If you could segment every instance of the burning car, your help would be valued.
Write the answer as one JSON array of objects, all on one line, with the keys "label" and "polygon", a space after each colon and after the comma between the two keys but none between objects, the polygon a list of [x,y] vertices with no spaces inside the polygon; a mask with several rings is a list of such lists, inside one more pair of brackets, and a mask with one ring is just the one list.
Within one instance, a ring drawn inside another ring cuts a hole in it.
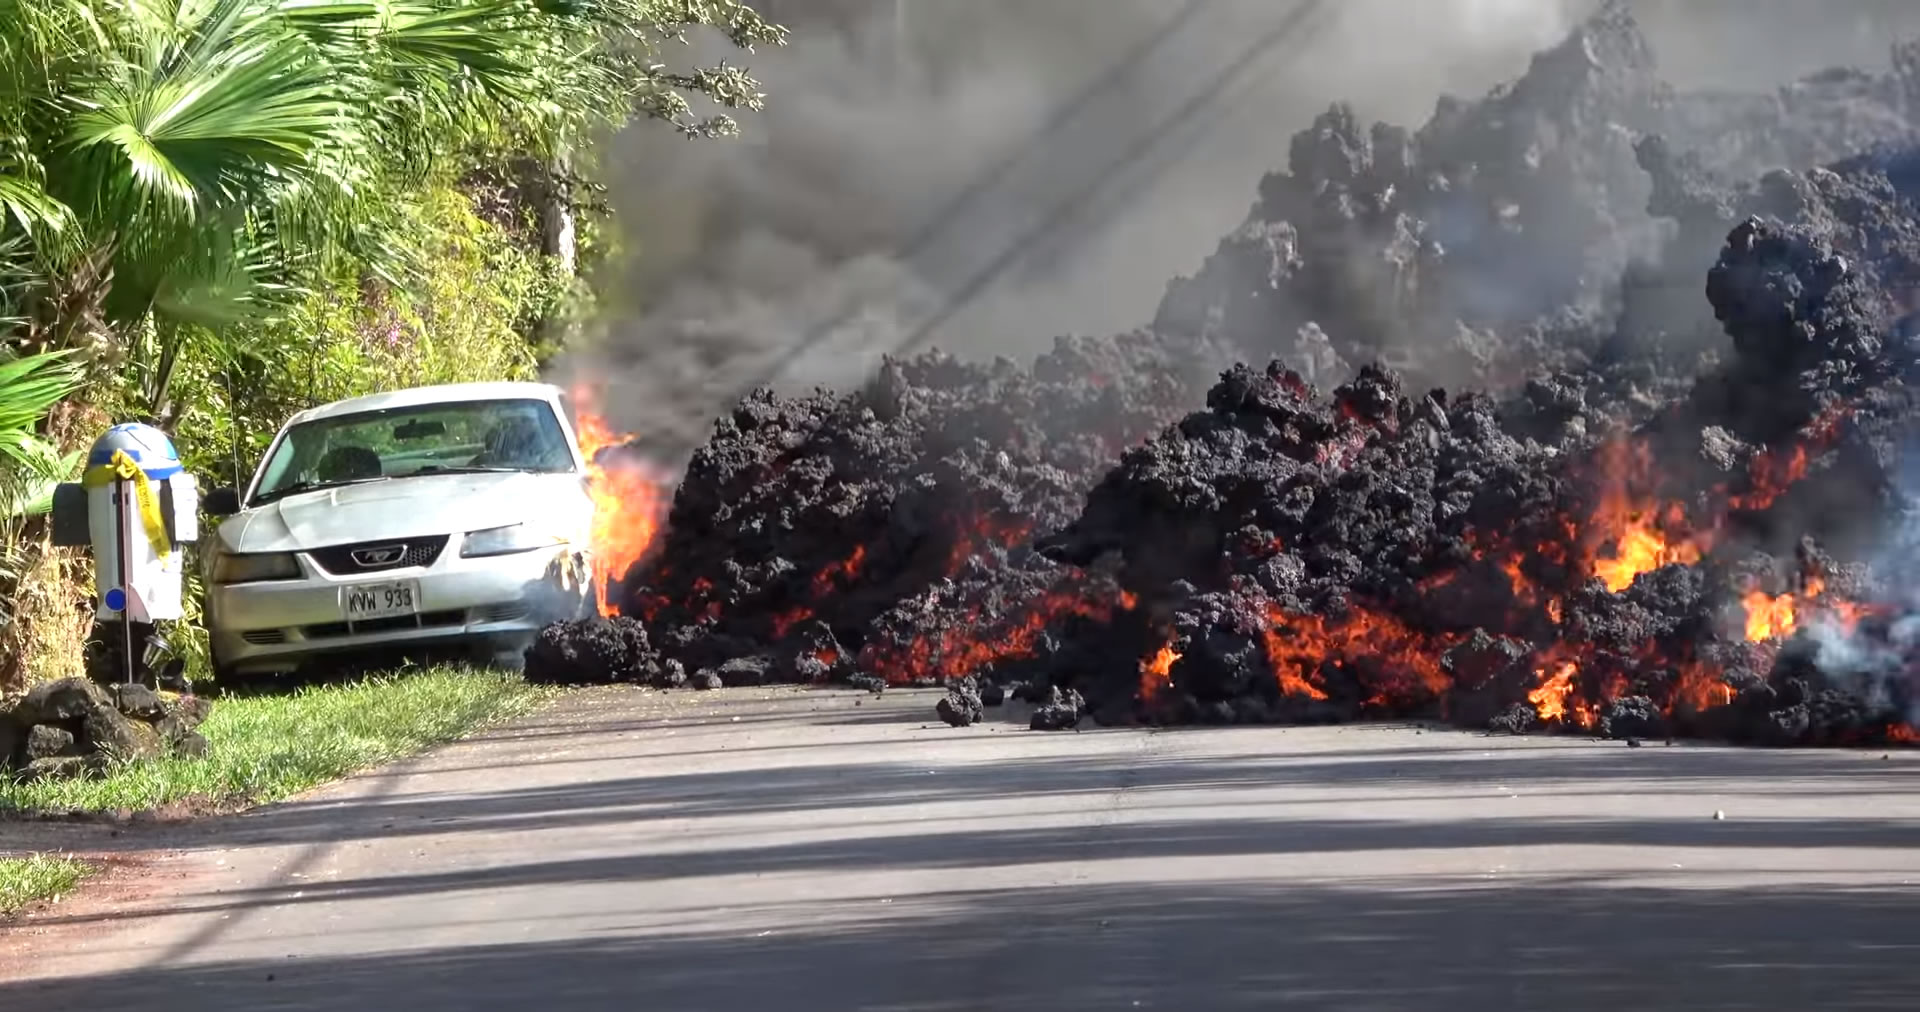
[{"label": "burning car", "polygon": [[416,388],[341,401],[296,414],[277,434],[247,489],[217,489],[207,496],[207,512],[222,517],[206,562],[207,609],[216,675],[289,672],[319,657],[422,647],[463,647],[484,658],[511,667],[535,632],[550,621],[593,612],[591,537],[594,510],[566,396],[558,387],[529,383],[481,383]]}]

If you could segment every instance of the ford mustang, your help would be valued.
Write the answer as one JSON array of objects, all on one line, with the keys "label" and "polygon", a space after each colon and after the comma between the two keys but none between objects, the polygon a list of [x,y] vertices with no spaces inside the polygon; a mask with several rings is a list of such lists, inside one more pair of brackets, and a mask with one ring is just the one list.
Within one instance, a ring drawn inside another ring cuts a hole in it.
[{"label": "ford mustang", "polygon": [[285,672],[342,654],[456,647],[484,661],[511,667],[539,628],[551,621],[589,613],[595,606],[589,554],[593,507],[565,393],[555,386],[530,383],[484,383],[415,388],[346,400],[298,413],[279,431],[246,489],[215,489],[204,498],[206,512],[222,518],[206,557],[206,615],[217,677]]}]

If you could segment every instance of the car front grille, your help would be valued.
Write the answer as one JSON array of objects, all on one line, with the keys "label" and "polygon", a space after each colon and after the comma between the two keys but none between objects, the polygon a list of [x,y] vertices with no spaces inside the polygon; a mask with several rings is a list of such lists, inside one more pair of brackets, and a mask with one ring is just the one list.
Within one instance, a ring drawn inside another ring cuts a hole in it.
[{"label": "car front grille", "polygon": [[312,549],[308,553],[315,563],[331,575],[354,575],[429,566],[436,560],[449,541],[449,535],[366,542]]},{"label": "car front grille", "polygon": [[276,645],[286,642],[286,632],[281,629],[261,629],[246,631],[241,634],[243,639],[247,642],[254,645]]},{"label": "car front grille", "polygon": [[340,622],[309,625],[303,628],[303,634],[308,640],[333,639],[347,636],[423,628],[458,626],[466,622],[466,612],[462,610],[446,610],[408,615],[377,618],[352,623]]},{"label": "car front grille", "polygon": [[526,618],[531,612],[531,605],[524,601],[515,601],[486,606],[476,610],[475,620],[479,622],[513,622]]}]

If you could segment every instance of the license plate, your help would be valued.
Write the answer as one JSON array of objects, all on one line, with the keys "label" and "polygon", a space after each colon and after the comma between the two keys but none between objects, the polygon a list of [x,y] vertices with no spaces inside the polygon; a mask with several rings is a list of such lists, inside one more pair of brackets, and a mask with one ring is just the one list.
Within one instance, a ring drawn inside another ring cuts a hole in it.
[{"label": "license plate", "polygon": [[389,583],[356,585],[343,590],[345,616],[349,622],[416,613],[418,609],[417,581],[399,581]]}]

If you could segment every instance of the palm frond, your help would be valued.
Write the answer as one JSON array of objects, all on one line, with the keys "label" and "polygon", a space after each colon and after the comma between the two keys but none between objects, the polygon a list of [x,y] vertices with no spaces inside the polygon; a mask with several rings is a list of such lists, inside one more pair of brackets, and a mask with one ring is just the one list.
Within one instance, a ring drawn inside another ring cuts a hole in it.
[{"label": "palm frond", "polygon": [[55,404],[72,392],[78,383],[78,375],[65,352],[51,352],[0,361],[0,434],[29,430]]}]

